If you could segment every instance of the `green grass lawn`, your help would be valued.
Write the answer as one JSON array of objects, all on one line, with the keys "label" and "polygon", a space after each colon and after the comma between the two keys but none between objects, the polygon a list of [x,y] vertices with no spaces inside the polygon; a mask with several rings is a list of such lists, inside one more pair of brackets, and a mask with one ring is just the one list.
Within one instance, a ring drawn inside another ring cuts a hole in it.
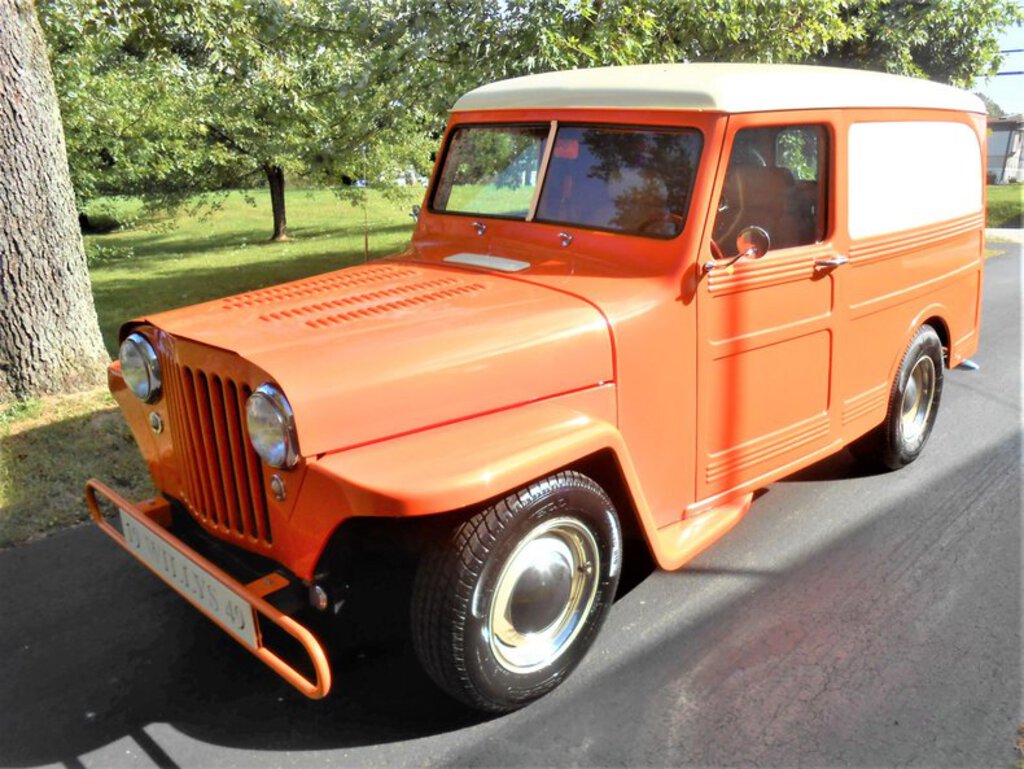
[{"label": "green grass lawn", "polygon": [[[272,222],[267,192],[230,193],[217,210],[204,217],[182,213],[172,218],[85,239],[96,306],[108,351],[115,356],[118,326],[133,317],[261,287],[362,262],[364,258],[364,210],[324,190],[292,190],[287,199],[290,242],[268,243]],[[106,390],[0,405],[0,549],[88,518],[81,491],[88,477],[100,477],[131,500],[153,495],[147,471],[124,421]],[[393,200],[367,189],[370,258],[400,250],[407,244],[414,224],[407,211],[422,200],[423,188],[400,189]],[[102,200],[89,211],[110,214],[123,222],[137,217],[141,206],[138,200]],[[256,200],[255,207],[245,201],[248,196]]]},{"label": "green grass lawn", "polygon": [[1002,185],[988,185],[987,190],[987,205],[986,226],[994,228],[1019,228],[1024,227],[1024,183]]},{"label": "green grass lawn", "polygon": [[468,185],[462,184],[453,188],[444,211],[511,217],[525,217],[529,209],[534,193],[535,187],[527,185],[515,186],[491,184]]},{"label": "green grass lawn", "polygon": [[[204,216],[190,216],[184,212],[170,220],[85,238],[97,311],[108,351],[115,355],[117,329],[124,321],[149,313],[200,302],[344,267],[364,261],[364,210],[326,190],[290,190],[287,200],[290,241],[279,243],[268,242],[273,223],[267,191],[231,192],[218,209]],[[366,211],[371,259],[401,250],[408,242],[414,223],[408,213],[412,205],[422,202],[423,188],[398,188],[393,198],[368,189]],[[137,217],[140,205],[136,200],[100,200],[91,210],[109,212],[119,219]]]}]

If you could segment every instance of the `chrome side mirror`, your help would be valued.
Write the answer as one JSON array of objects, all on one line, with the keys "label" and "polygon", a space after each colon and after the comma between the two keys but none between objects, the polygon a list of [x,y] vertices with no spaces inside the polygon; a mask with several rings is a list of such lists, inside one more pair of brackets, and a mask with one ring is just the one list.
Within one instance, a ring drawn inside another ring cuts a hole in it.
[{"label": "chrome side mirror", "polygon": [[760,226],[749,226],[740,232],[736,240],[737,254],[742,257],[747,257],[758,259],[764,256],[769,249],[771,244],[768,232]]},{"label": "chrome side mirror", "polygon": [[413,218],[413,220],[418,222],[418,219],[421,212],[421,205],[412,205],[409,215]]},{"label": "chrome side mirror", "polygon": [[759,226],[748,226],[741,231],[737,237],[736,242],[737,255],[725,263],[708,261],[701,265],[701,272],[705,275],[719,268],[728,268],[745,257],[756,259],[763,257],[768,251],[770,247],[770,237],[767,231]]}]

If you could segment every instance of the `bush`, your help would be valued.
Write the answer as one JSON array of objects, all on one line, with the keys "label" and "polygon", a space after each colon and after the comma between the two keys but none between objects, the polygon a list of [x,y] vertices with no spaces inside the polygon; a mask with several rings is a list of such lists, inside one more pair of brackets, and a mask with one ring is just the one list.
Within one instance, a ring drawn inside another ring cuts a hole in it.
[{"label": "bush", "polygon": [[86,235],[99,234],[105,234],[120,229],[122,225],[117,219],[107,214],[95,214],[79,213],[79,223],[82,234]]},{"label": "bush", "polygon": [[986,226],[994,228],[1024,228],[1024,185],[1017,183],[989,186],[987,192],[987,203]]},{"label": "bush", "polygon": [[86,242],[86,254],[87,266],[92,267],[101,264],[132,259],[136,256],[134,250],[131,246],[103,245],[90,240]]}]

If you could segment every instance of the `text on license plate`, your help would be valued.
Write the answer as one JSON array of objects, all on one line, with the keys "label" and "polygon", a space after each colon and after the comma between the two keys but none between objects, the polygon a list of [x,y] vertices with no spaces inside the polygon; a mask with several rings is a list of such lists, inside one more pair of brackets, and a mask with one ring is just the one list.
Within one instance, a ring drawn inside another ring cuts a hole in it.
[{"label": "text on license plate", "polygon": [[185,554],[175,549],[134,519],[130,513],[119,510],[124,540],[133,553],[162,576],[186,598],[212,615],[224,628],[254,650],[258,646],[254,611],[249,603]]}]

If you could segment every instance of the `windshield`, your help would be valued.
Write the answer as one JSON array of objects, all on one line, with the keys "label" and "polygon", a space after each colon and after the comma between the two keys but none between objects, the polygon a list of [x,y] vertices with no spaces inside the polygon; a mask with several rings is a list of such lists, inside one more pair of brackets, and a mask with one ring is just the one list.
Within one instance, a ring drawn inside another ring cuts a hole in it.
[{"label": "windshield", "polygon": [[432,211],[541,221],[662,238],[676,237],[683,229],[702,142],[701,134],[694,129],[664,129],[559,125],[551,152],[546,152],[550,126],[462,126],[453,133],[432,204]]},{"label": "windshield", "polygon": [[441,178],[433,199],[433,210],[448,212],[525,219],[533,200],[549,132],[549,125],[529,126],[466,127],[457,129],[450,141]]}]

